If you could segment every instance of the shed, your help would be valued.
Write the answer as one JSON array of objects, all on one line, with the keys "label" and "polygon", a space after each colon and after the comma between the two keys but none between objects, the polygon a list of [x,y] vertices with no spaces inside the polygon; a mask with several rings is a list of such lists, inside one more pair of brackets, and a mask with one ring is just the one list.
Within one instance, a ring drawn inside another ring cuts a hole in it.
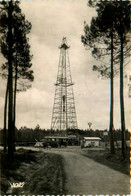
[{"label": "shed", "polygon": [[86,147],[99,147],[100,145],[101,138],[97,137],[83,137],[83,139],[81,143],[81,146]]}]

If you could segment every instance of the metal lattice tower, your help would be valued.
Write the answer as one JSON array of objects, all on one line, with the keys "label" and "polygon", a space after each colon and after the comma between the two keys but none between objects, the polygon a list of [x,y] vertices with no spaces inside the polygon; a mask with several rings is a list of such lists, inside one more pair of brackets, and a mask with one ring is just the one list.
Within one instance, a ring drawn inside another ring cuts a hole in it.
[{"label": "metal lattice tower", "polygon": [[68,52],[69,46],[68,47],[66,38],[62,38],[62,43],[60,47],[60,55],[58,69],[57,80],[55,84],[56,88],[55,90],[55,94],[53,110],[51,126],[51,129],[54,130],[66,131],[70,129],[77,129],[77,123],[76,114],[74,98],[73,89],[73,84],[71,76],[70,65]]}]

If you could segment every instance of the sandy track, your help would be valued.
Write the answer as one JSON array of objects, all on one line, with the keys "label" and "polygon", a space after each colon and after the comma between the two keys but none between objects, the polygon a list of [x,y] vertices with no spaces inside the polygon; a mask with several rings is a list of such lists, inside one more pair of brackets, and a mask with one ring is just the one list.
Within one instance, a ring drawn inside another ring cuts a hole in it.
[{"label": "sandy track", "polygon": [[119,172],[108,167],[98,163],[89,158],[84,156],[79,153],[75,152],[61,151],[55,151],[53,152],[63,156],[64,160],[65,169],[67,178],[66,181],[65,186],[68,194],[94,194],[92,195],[99,194],[110,194],[108,195],[117,194],[129,194],[129,176],[126,175]]},{"label": "sandy track", "polygon": [[106,194],[110,195],[117,194],[121,195],[125,194],[129,194],[130,190],[130,177],[118,171],[114,170],[91,159],[85,156],[84,155],[88,152],[83,150],[82,150],[78,147],[73,148],[71,147],[60,149],[42,150],[44,149],[36,149],[28,147],[27,149],[44,151],[46,152],[60,154],[63,158],[65,169],[66,174],[66,178],[65,187],[67,191],[67,194],[83,194],[87,195],[88,194],[95,195]]}]

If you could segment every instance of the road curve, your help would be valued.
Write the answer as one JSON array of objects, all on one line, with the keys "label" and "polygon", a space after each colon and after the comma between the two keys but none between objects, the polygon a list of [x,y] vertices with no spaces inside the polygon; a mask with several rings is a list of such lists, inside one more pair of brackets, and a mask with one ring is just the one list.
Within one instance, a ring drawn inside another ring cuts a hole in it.
[{"label": "road curve", "polygon": [[74,152],[62,151],[51,151],[54,153],[60,154],[64,158],[64,162],[66,175],[67,176],[65,186],[68,194],[90,194],[94,195],[99,194],[110,194],[108,195],[117,194],[121,194],[119,195],[125,194],[129,194],[129,182],[130,178],[126,175],[101,164],[96,162],[95,161],[84,156],[79,153]]}]

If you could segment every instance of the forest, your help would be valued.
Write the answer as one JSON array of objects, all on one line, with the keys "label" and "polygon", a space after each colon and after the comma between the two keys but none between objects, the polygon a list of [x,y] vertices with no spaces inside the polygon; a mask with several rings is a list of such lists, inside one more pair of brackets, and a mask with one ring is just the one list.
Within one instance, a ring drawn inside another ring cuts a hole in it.
[{"label": "forest", "polygon": [[[19,129],[16,128],[15,131],[15,141],[16,145],[20,144],[21,146],[23,145],[28,146],[26,145],[34,146],[34,145],[37,141],[41,141],[45,136],[51,136],[49,135],[58,136],[63,136],[65,135],[65,131],[58,131],[60,130],[53,131],[49,129],[41,129],[39,125],[37,125],[35,129],[29,128],[25,127],[27,126],[22,127]],[[79,129],[75,130],[71,129],[73,130],[68,130],[68,136],[72,135],[76,136],[77,140],[79,137],[80,141],[83,137],[99,137],[101,138],[103,142],[109,142],[109,131],[105,130],[98,130],[100,129],[92,130],[94,129],[81,130]],[[122,134],[120,129],[116,129],[114,132],[114,142],[119,141],[121,141]],[[2,139],[4,134],[4,130],[0,130],[0,144],[3,145],[4,143],[3,139]],[[125,136],[127,142],[128,141],[130,140],[130,133],[127,129],[125,132]]]}]

